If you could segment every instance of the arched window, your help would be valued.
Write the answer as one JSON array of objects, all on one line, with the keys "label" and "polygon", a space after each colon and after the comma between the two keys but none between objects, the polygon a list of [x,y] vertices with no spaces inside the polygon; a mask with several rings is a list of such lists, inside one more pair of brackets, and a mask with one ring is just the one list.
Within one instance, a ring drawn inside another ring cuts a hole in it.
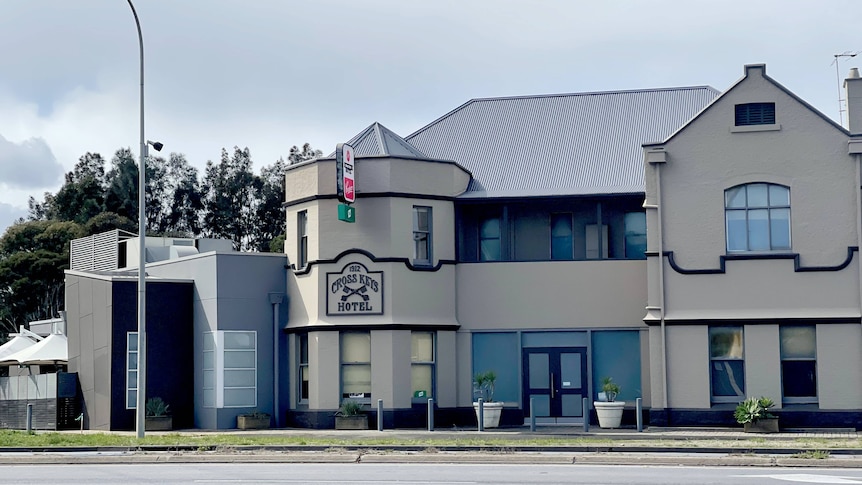
[{"label": "arched window", "polygon": [[781,185],[762,183],[751,183],[730,188],[725,191],[725,203],[727,251],[732,252],[790,250],[790,188]]}]

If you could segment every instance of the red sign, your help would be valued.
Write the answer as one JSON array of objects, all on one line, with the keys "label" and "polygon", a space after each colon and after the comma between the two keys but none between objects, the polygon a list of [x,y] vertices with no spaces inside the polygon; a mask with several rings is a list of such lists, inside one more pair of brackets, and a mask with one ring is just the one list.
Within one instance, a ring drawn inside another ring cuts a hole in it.
[{"label": "red sign", "polygon": [[336,153],[337,194],[340,201],[347,203],[353,203],[355,200],[355,169],[353,147],[345,143],[337,144]]}]

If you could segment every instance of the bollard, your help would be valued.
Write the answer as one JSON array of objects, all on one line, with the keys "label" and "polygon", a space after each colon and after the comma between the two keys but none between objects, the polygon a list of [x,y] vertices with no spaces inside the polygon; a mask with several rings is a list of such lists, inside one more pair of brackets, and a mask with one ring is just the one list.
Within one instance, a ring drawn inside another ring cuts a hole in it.
[{"label": "bollard", "polygon": [[535,403],[535,398],[531,396],[530,401],[530,429],[531,433],[536,431],[536,426]]},{"label": "bollard", "polygon": [[427,421],[428,431],[434,431],[434,399],[429,397],[428,401],[427,417]]},{"label": "bollard", "polygon": [[30,403],[27,404],[26,417],[26,429],[27,433],[32,433],[32,425],[33,409],[33,405]]},{"label": "bollard", "polygon": [[643,425],[642,404],[642,398],[636,398],[636,413],[637,431],[642,433],[643,429]]},{"label": "bollard", "polygon": [[583,432],[589,432],[590,426],[590,415],[589,398],[584,397],[582,400],[582,408],[583,412],[582,412],[584,420],[583,423]]},{"label": "bollard", "polygon": [[483,433],[484,429],[484,402],[483,398],[478,398],[478,431]]},{"label": "bollard", "polygon": [[377,428],[378,432],[383,430],[383,400],[378,398],[377,403]]}]

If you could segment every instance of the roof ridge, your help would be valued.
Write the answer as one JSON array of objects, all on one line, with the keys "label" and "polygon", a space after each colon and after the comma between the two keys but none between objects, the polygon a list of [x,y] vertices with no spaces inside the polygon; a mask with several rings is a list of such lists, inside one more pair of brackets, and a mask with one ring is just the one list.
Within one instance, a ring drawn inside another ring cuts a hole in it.
[{"label": "roof ridge", "polygon": [[650,93],[656,92],[679,91],[697,90],[706,89],[716,93],[720,93],[720,91],[708,85],[700,85],[696,86],[685,86],[657,88],[627,89],[619,90],[557,93],[553,93],[534,95],[522,95],[494,97],[474,98],[467,102],[504,100],[525,99],[550,98],[560,97],[583,96],[593,96],[623,94]]}]

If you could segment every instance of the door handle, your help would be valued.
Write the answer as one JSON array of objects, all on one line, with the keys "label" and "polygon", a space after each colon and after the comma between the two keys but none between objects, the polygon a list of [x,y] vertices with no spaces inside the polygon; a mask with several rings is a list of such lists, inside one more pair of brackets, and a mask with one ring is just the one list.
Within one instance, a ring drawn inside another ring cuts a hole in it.
[{"label": "door handle", "polygon": [[554,400],[555,394],[555,388],[554,375],[552,372],[550,375],[550,398]]}]

